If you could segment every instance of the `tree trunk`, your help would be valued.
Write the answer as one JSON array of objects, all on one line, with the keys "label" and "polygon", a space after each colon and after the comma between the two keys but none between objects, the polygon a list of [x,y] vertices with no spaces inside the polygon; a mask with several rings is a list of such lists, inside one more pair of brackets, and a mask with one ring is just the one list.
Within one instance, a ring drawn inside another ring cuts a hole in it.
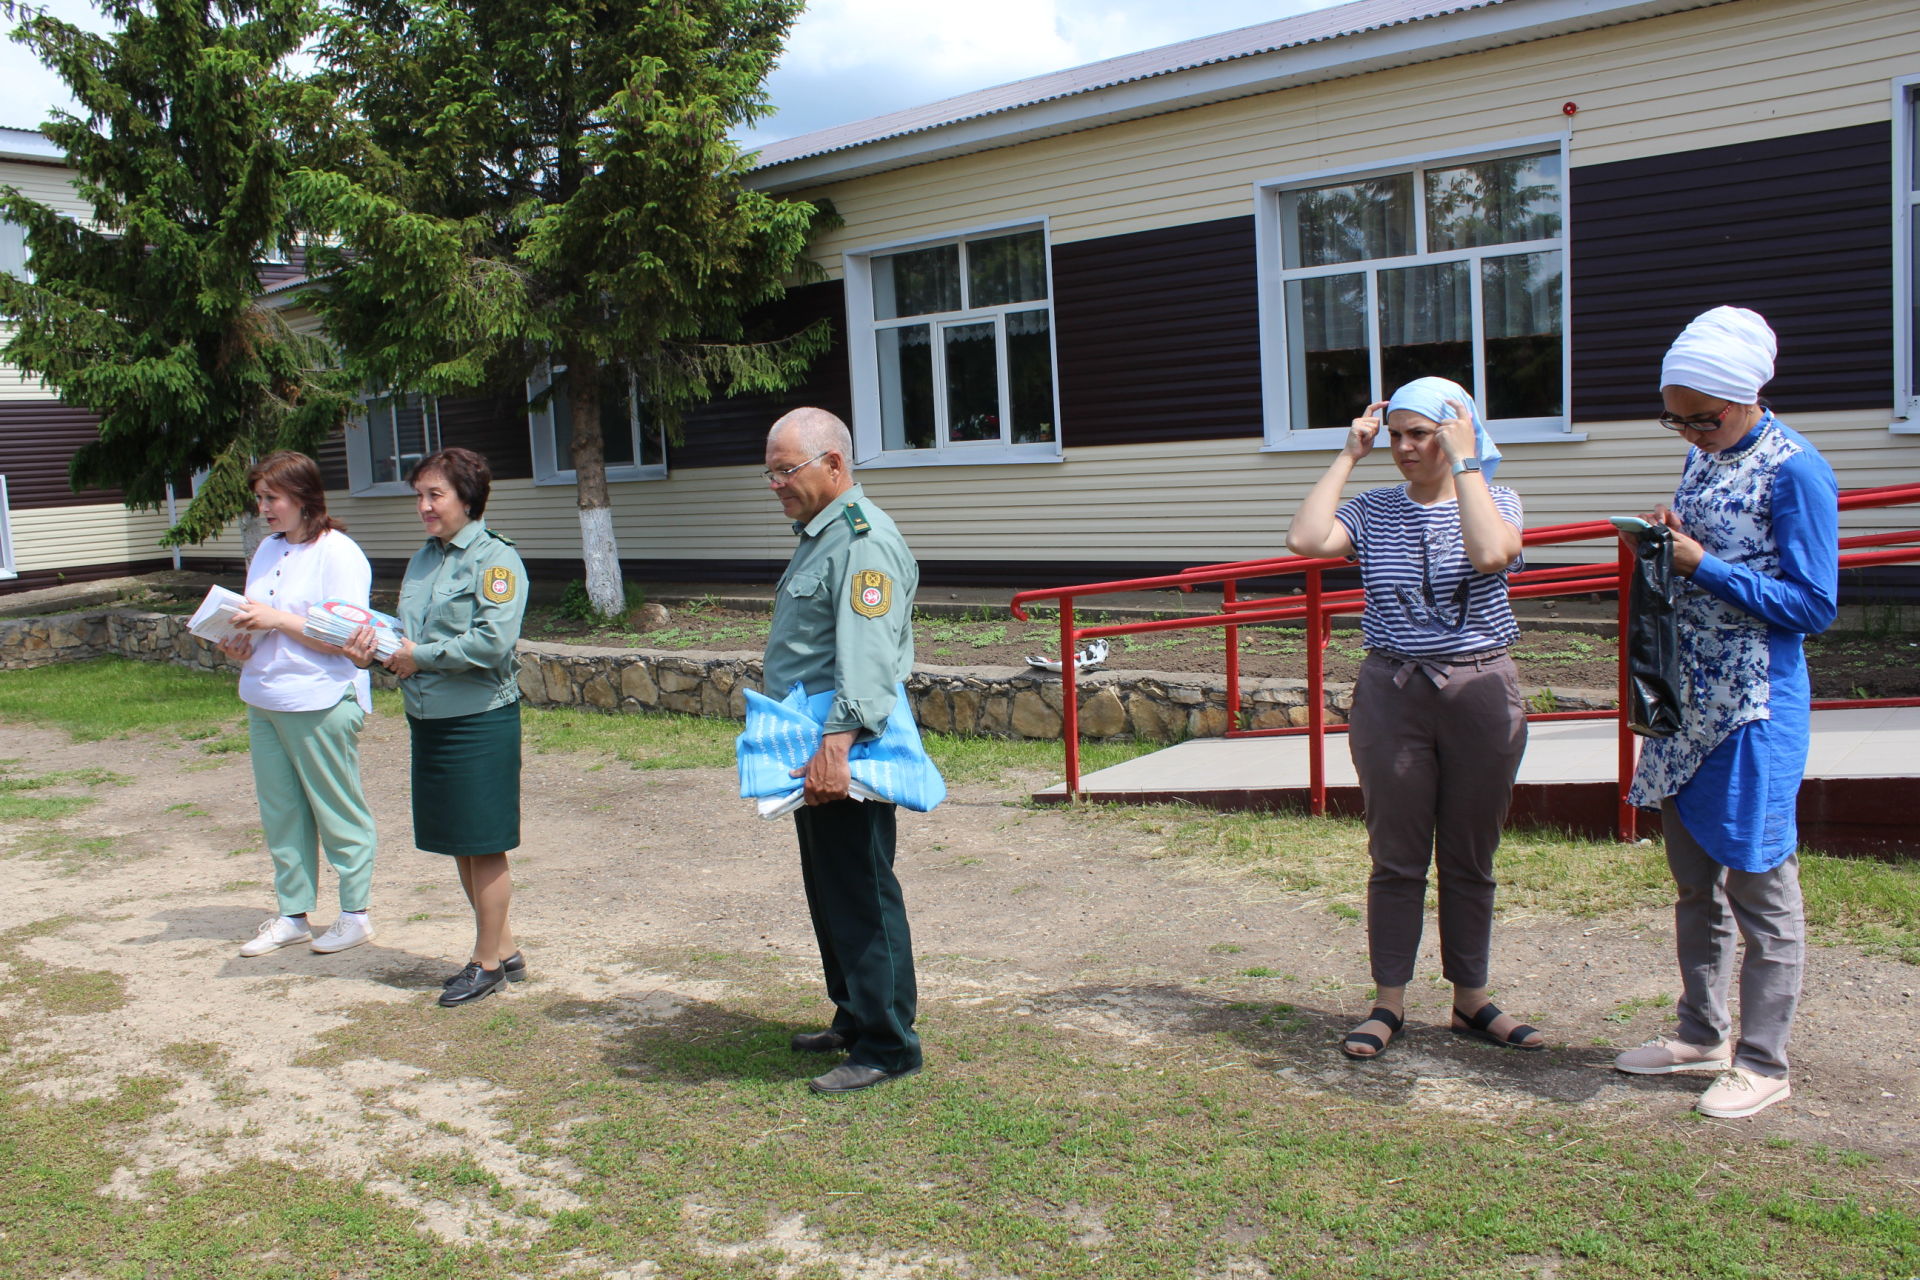
[{"label": "tree trunk", "polygon": [[571,415],[571,456],[576,475],[586,590],[594,611],[605,617],[617,617],[624,607],[625,596],[607,486],[600,404],[602,369],[596,358],[573,351],[567,355],[567,386]]},{"label": "tree trunk", "polygon": [[239,518],[240,533],[242,538],[244,562],[250,566],[255,554],[267,535],[267,529],[264,519],[258,515],[244,511]]}]

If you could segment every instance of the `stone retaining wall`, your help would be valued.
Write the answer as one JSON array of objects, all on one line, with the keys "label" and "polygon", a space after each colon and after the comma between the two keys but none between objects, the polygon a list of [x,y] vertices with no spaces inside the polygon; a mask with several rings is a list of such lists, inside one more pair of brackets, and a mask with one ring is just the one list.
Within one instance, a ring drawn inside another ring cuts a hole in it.
[{"label": "stone retaining wall", "polygon": [[[759,688],[762,662],[751,654],[615,649],[525,641],[520,644],[522,694],[533,705],[575,706],[609,712],[662,710],[743,719],[746,688]],[[226,670],[237,665],[188,632],[184,616],[121,609],[0,621],[0,671],[108,655]],[[955,668],[927,666],[915,670],[907,688],[919,723],[933,732],[1057,740],[1062,728],[1063,687],[1058,676],[1025,668]],[[1133,738],[1161,741],[1220,735],[1227,727],[1224,676],[1186,673],[1099,671],[1082,675],[1078,682],[1081,737],[1088,739]],[[1252,678],[1241,681],[1249,728],[1304,726],[1309,718],[1304,680]],[[1563,711],[1611,706],[1610,698],[1596,691],[1553,691],[1555,705]],[[1342,722],[1351,704],[1351,684],[1330,682],[1325,690],[1329,722]],[[392,679],[376,671],[376,680],[390,686]]]}]

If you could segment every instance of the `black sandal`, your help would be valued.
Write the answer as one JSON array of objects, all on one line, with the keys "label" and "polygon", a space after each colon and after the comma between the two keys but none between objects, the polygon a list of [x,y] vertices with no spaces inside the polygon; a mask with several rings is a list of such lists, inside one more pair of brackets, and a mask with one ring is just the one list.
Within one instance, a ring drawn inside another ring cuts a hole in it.
[{"label": "black sandal", "polygon": [[[1374,1034],[1355,1031],[1347,1033],[1341,1044],[1342,1052],[1350,1058],[1358,1060],[1370,1060],[1380,1056],[1391,1041],[1393,1036],[1399,1033],[1403,1025],[1402,1017],[1383,1007],[1374,1007],[1363,1022],[1376,1021],[1387,1026],[1391,1034],[1386,1042]],[[1373,1052],[1355,1052],[1348,1047],[1349,1043],[1371,1046]]]},{"label": "black sandal", "polygon": [[1524,1051],[1542,1051],[1547,1047],[1543,1036],[1539,1042],[1527,1043],[1526,1037],[1541,1034],[1538,1029],[1526,1024],[1519,1024],[1504,1038],[1487,1030],[1503,1013],[1497,1006],[1489,1002],[1470,1017],[1456,1007],[1452,1010],[1454,1021],[1451,1029],[1455,1034],[1480,1039],[1499,1046]]}]

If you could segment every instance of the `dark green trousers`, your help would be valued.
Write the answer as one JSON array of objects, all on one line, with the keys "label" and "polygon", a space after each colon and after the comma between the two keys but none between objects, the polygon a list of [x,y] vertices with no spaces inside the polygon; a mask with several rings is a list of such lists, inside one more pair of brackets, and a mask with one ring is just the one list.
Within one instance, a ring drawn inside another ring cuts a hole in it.
[{"label": "dark green trousers", "polygon": [[849,1061],[893,1073],[921,1065],[921,1045],[913,1027],[918,1006],[910,935],[901,888],[894,872],[896,809],[890,804],[845,800],[794,811],[806,898],[822,960],[827,989],[837,1011],[831,1028],[850,1041]]}]

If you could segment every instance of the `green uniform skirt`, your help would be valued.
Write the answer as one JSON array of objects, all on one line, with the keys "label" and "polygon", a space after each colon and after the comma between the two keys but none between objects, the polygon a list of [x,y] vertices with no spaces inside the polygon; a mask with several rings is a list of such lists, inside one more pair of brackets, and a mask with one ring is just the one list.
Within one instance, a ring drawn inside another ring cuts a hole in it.
[{"label": "green uniform skirt", "polygon": [[520,842],[520,795],[521,737],[519,700],[485,712],[458,717],[423,719],[409,715],[414,843],[421,850],[453,856],[498,854],[516,848]]}]

